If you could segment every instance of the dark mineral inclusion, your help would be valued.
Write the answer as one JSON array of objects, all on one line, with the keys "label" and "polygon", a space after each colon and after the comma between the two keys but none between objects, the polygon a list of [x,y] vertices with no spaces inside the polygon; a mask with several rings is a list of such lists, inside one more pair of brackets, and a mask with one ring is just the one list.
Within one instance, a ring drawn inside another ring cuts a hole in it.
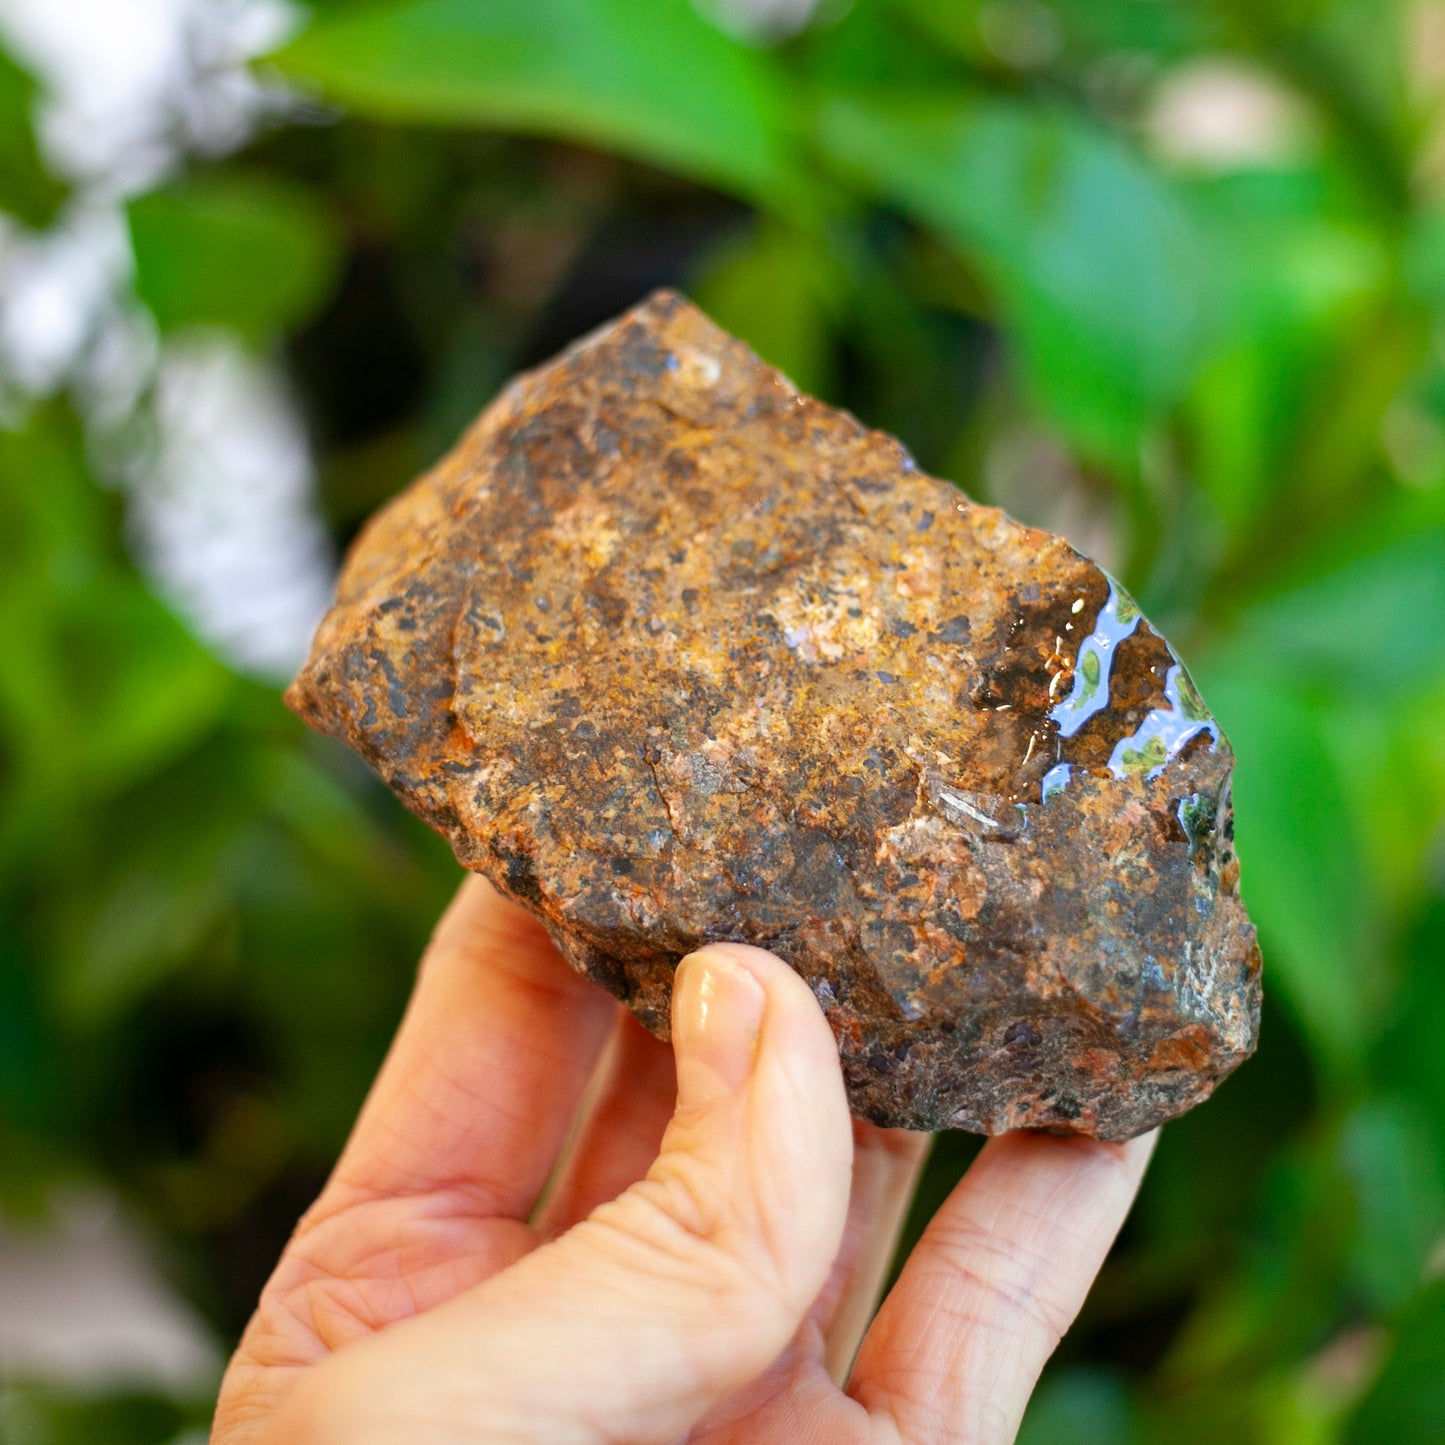
[{"label": "dark mineral inclusion", "polygon": [[802,394],[675,293],[661,293],[505,390],[446,459],[374,518],[347,560],[336,602],[287,701],[316,728],[347,740],[474,870],[543,919],[565,956],[665,1037],[675,963],[706,940],[741,940],[773,949],[809,983],[833,1026],[855,1112],[883,1124],[989,1132],[1040,1126],[1123,1140],[1195,1105],[1255,1046],[1261,959],[1239,895],[1229,799],[1232,755],[1181,665],[1122,590],[1059,537],[1023,526],[920,472],[898,443]]}]

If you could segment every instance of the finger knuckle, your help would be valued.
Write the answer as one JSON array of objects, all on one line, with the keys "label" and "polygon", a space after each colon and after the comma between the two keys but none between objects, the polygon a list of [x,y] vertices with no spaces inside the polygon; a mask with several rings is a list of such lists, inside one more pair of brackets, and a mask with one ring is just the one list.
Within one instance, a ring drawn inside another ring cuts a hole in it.
[{"label": "finger knuckle", "polygon": [[716,1180],[704,1169],[672,1168],[654,1172],[592,1218],[621,1232],[633,1257],[632,1267],[652,1277],[659,1288],[680,1289],[705,1297],[718,1322],[737,1321],[753,1328],[766,1328],[781,1320],[789,1321],[807,1305],[794,1299],[786,1268],[781,1270],[758,1223],[739,1216]]},{"label": "finger knuckle", "polygon": [[935,1246],[936,1269],[941,1276],[938,1297],[967,1316],[967,1325],[1033,1337],[1042,1333],[1056,1344],[1072,1322],[1072,1312],[1049,1286],[1047,1260],[1019,1239],[996,1233],[965,1217],[940,1224],[931,1243]]}]

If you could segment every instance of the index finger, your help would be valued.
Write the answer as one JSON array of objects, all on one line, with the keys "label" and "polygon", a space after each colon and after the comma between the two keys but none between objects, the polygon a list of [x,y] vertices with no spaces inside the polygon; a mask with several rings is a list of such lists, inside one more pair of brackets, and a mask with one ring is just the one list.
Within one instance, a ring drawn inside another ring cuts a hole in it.
[{"label": "index finger", "polygon": [[568,966],[539,922],[479,877],[468,878],[439,924],[422,960],[418,982],[397,1035],[328,1185],[307,1218],[308,1227],[359,1200],[455,1191],[467,1198],[476,1217],[526,1218],[550,1174],[617,1008],[612,998]]},{"label": "index finger", "polygon": [[1134,1199],[1154,1144],[1153,1133],[1120,1146],[1089,1139],[1019,1132],[990,1140],[925,1232],[871,1328],[860,1352],[849,1391],[874,1416],[891,1419],[902,1439],[1001,1445],[1013,1440],[1043,1365],[1076,1315]]},{"label": "index finger", "polygon": [[539,924],[477,877],[464,884],[427,950],[405,1018],[335,1171],[295,1232],[265,1290],[223,1382],[212,1439],[237,1444],[263,1436],[271,1413],[305,1368],[357,1338],[442,1303],[514,1261],[535,1242],[522,1220],[529,1214],[562,1146],[581,1092],[618,1005],[566,965]]}]

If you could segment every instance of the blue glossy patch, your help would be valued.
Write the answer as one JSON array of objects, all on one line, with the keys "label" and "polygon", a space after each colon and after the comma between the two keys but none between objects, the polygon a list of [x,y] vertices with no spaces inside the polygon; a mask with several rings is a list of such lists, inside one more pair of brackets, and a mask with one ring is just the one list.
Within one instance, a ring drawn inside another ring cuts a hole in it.
[{"label": "blue glossy patch", "polygon": [[1216,746],[1220,737],[1218,725],[1204,707],[1191,681],[1181,665],[1175,664],[1167,673],[1165,691],[1171,706],[1167,709],[1153,709],[1146,717],[1137,732],[1118,741],[1109,760],[1110,769],[1120,780],[1133,775],[1154,779],[1192,738],[1207,730]]},{"label": "blue glossy patch", "polygon": [[1115,649],[1136,630],[1141,616],[1136,603],[1116,584],[1112,584],[1109,596],[1096,621],[1093,633],[1082,643],[1074,666],[1073,685],[1069,696],[1051,710],[1050,717],[1056,722],[1063,737],[1072,737],[1090,718],[1109,704],[1109,678]]},{"label": "blue glossy patch", "polygon": [[1072,765],[1066,762],[1062,762],[1049,769],[1042,779],[1041,801],[1046,802],[1052,797],[1064,791],[1071,777]]}]

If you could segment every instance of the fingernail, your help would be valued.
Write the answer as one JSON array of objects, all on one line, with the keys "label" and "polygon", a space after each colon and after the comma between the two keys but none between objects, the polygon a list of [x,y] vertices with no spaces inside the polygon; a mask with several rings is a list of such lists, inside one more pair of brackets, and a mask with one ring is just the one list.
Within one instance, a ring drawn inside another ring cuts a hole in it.
[{"label": "fingernail", "polygon": [[683,958],[675,977],[673,1005],[673,1035],[677,1069],[679,1102],[700,1105],[739,1091],[751,1072],[765,1006],[764,990],[750,972],[724,955],[703,952]]}]

